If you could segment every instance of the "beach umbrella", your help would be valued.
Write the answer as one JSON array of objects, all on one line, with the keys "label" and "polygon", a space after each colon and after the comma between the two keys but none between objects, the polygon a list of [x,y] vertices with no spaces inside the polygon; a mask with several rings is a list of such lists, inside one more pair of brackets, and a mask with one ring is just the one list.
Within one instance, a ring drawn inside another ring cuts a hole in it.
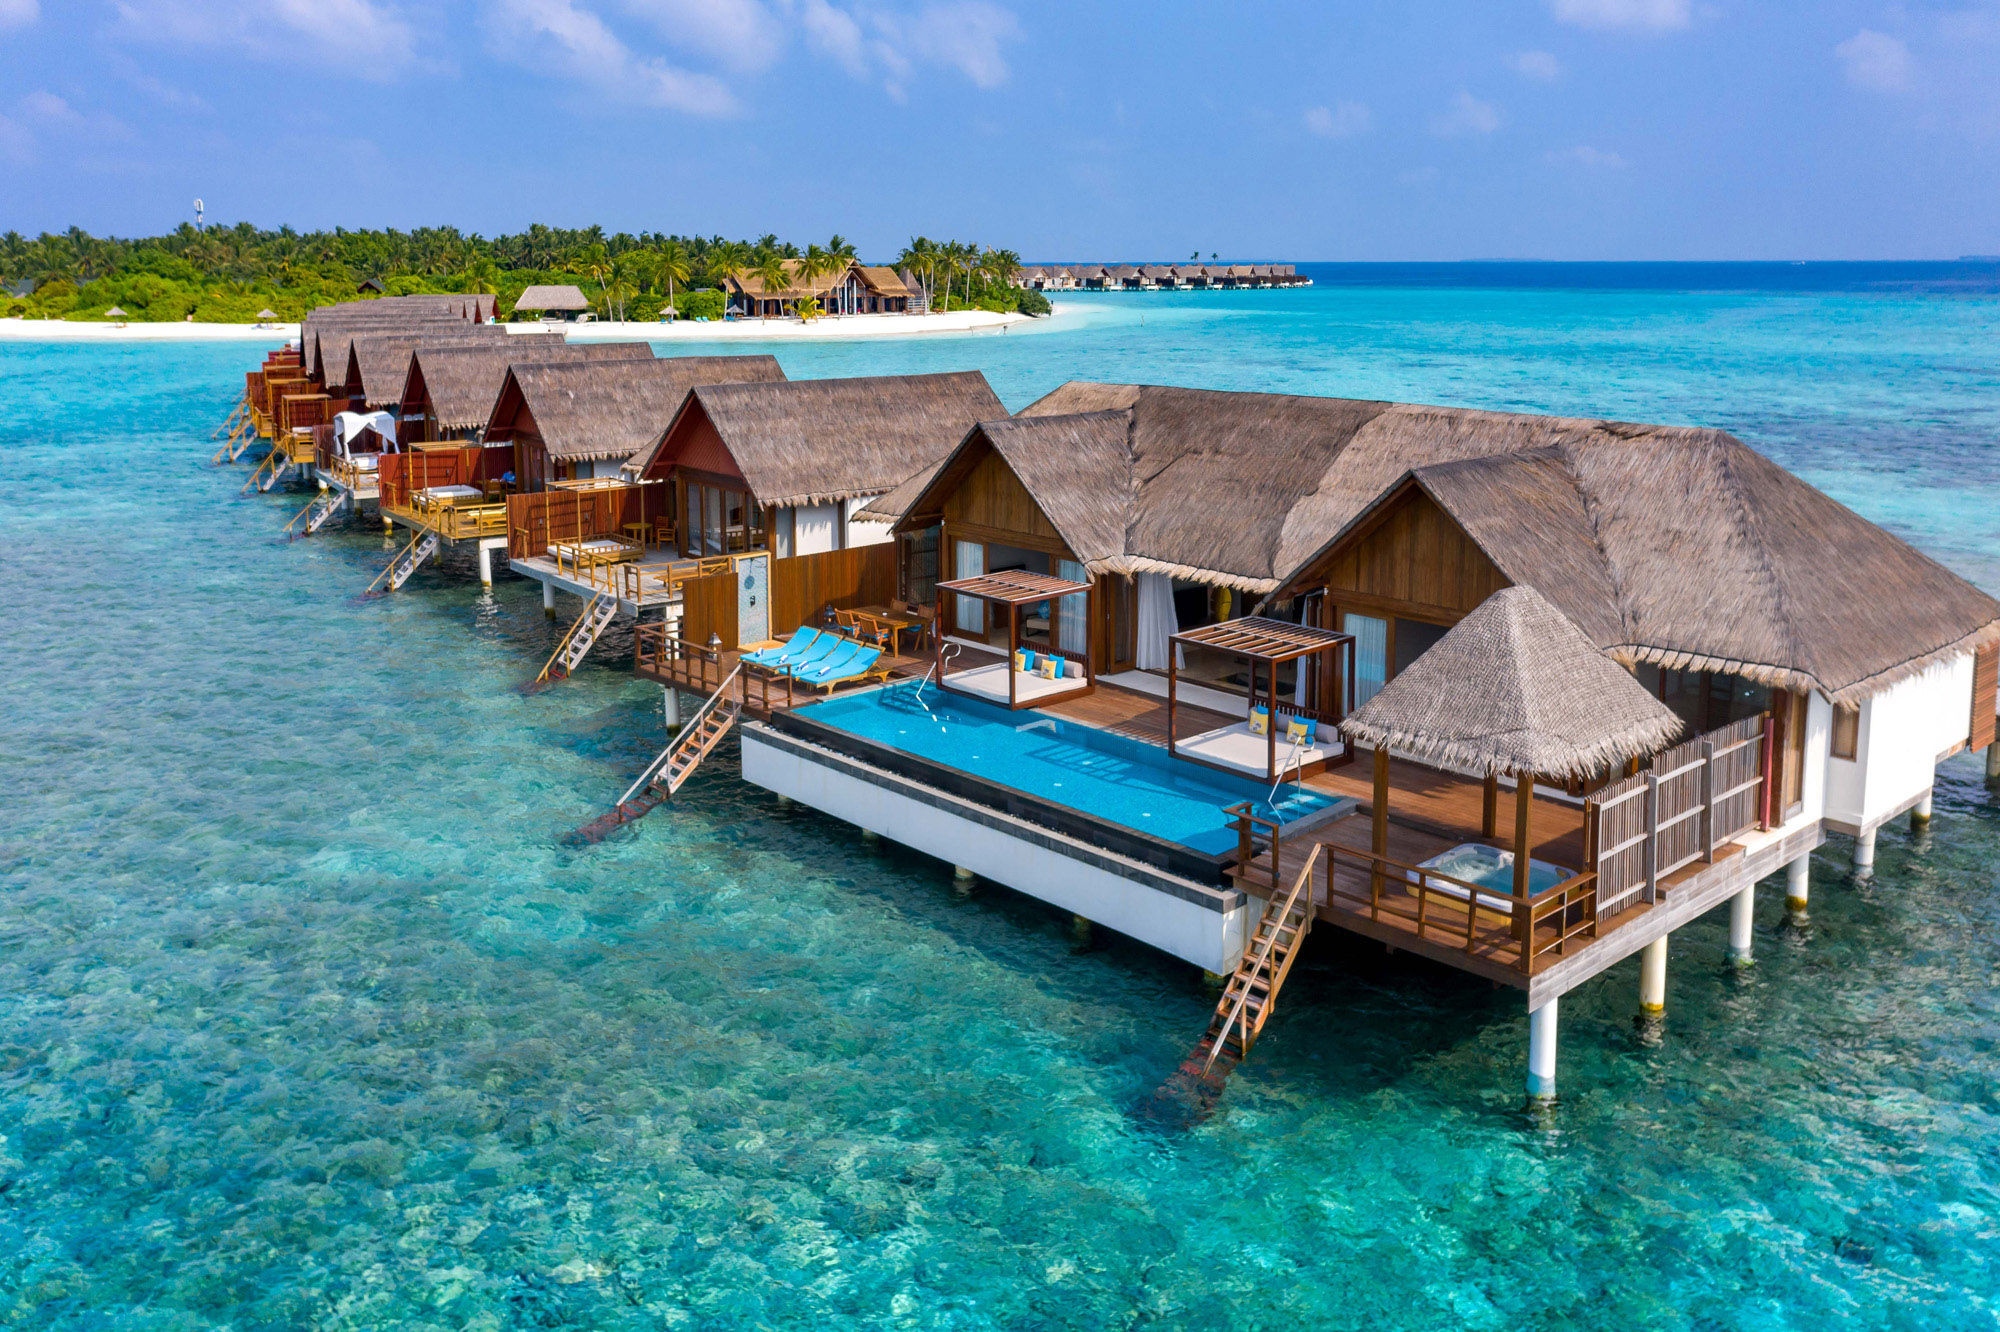
[{"label": "beach umbrella", "polygon": [[118,307],[114,306],[106,311],[106,317],[120,319],[126,318],[128,314]]},{"label": "beach umbrella", "polygon": [[261,321],[269,321],[277,318],[276,312],[266,308],[258,313],[257,318]]}]

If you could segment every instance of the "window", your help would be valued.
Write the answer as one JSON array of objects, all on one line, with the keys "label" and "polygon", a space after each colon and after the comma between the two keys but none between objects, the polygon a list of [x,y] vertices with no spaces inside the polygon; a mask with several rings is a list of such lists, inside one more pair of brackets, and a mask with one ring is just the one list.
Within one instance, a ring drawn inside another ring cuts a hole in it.
[{"label": "window", "polygon": [[1355,697],[1349,701],[1348,712],[1371,699],[1386,683],[1388,662],[1387,657],[1387,623],[1385,619],[1348,612],[1342,615],[1341,631],[1355,638]]},{"label": "window", "polygon": [[1831,751],[1833,757],[1848,760],[1855,760],[1858,754],[1859,710],[1855,706],[1835,705],[1833,712]]}]

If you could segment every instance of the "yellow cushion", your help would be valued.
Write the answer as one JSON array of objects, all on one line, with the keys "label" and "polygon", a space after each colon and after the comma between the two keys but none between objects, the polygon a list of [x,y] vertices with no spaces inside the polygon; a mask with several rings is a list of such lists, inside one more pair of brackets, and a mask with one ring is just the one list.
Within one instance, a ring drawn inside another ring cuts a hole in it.
[{"label": "yellow cushion", "polygon": [[1269,731],[1269,714],[1267,710],[1260,708],[1251,710],[1248,720],[1249,732],[1255,735],[1267,735]]},{"label": "yellow cushion", "polygon": [[1314,738],[1315,725],[1310,721],[1294,719],[1287,725],[1287,738],[1293,742],[1310,741]]}]

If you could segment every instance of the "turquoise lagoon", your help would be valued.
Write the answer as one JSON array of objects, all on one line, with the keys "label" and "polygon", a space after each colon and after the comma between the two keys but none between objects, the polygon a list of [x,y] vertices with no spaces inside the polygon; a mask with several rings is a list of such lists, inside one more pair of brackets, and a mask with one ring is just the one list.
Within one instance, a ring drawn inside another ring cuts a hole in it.
[{"label": "turquoise lagoon", "polygon": [[[1776,891],[1761,897],[1755,969],[1727,968],[1719,919],[1676,935],[1664,1039],[1636,1032],[1634,963],[1564,1001],[1560,1107],[1544,1118],[1520,1110],[1526,1019],[1516,996],[1317,933],[1269,1031],[1211,1119],[1170,1131],[1135,1113],[1201,1032],[1212,999],[1188,968],[1115,938],[1075,952],[1064,921],[998,889],[955,896],[947,868],[741,786],[729,750],[676,802],[601,847],[570,851],[559,837],[603,808],[662,741],[657,692],[621,674],[618,639],[572,682],[531,698],[516,691],[554,641],[532,585],[506,579],[488,596],[458,561],[379,601],[354,599],[387,557],[383,535],[358,522],[296,545],[274,539],[303,496],[234,499],[242,473],[204,465],[250,346],[0,346],[0,630],[8,685],[0,730],[0,1321],[29,1328],[1594,1328],[1995,1327],[2000,1231],[2000,810],[1968,757],[1946,763],[1932,832],[1886,831],[1875,880],[1850,883],[1838,844],[1818,856],[1811,932],[1781,929]],[[772,348],[794,375],[980,367],[1014,408],[1072,376],[1267,388],[1712,423],[1731,429],[1990,589],[2000,590],[2000,305],[1990,271],[1862,272],[1813,288],[1763,269],[1718,280],[1456,274],[1327,270],[1311,292],[1071,300],[1059,320],[1001,336]]]}]

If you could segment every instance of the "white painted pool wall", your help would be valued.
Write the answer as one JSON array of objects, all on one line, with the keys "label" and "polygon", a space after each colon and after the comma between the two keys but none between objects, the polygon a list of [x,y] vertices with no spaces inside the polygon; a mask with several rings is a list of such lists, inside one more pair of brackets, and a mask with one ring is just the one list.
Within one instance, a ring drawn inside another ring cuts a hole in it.
[{"label": "white painted pool wall", "polygon": [[1967,652],[1939,663],[1864,700],[1860,706],[1856,756],[1852,761],[1831,756],[1831,709],[1824,699],[1812,697],[1808,753],[1822,757],[1826,771],[1823,818],[1845,830],[1866,830],[1908,807],[1933,787],[1938,757],[1970,740],[1973,655]]},{"label": "white painted pool wall", "polygon": [[819,764],[744,734],[741,749],[742,776],[749,782],[1089,920],[1218,974],[1235,970],[1262,902],[1252,898],[1233,910],[1219,911],[1182,899],[1002,831]]}]

